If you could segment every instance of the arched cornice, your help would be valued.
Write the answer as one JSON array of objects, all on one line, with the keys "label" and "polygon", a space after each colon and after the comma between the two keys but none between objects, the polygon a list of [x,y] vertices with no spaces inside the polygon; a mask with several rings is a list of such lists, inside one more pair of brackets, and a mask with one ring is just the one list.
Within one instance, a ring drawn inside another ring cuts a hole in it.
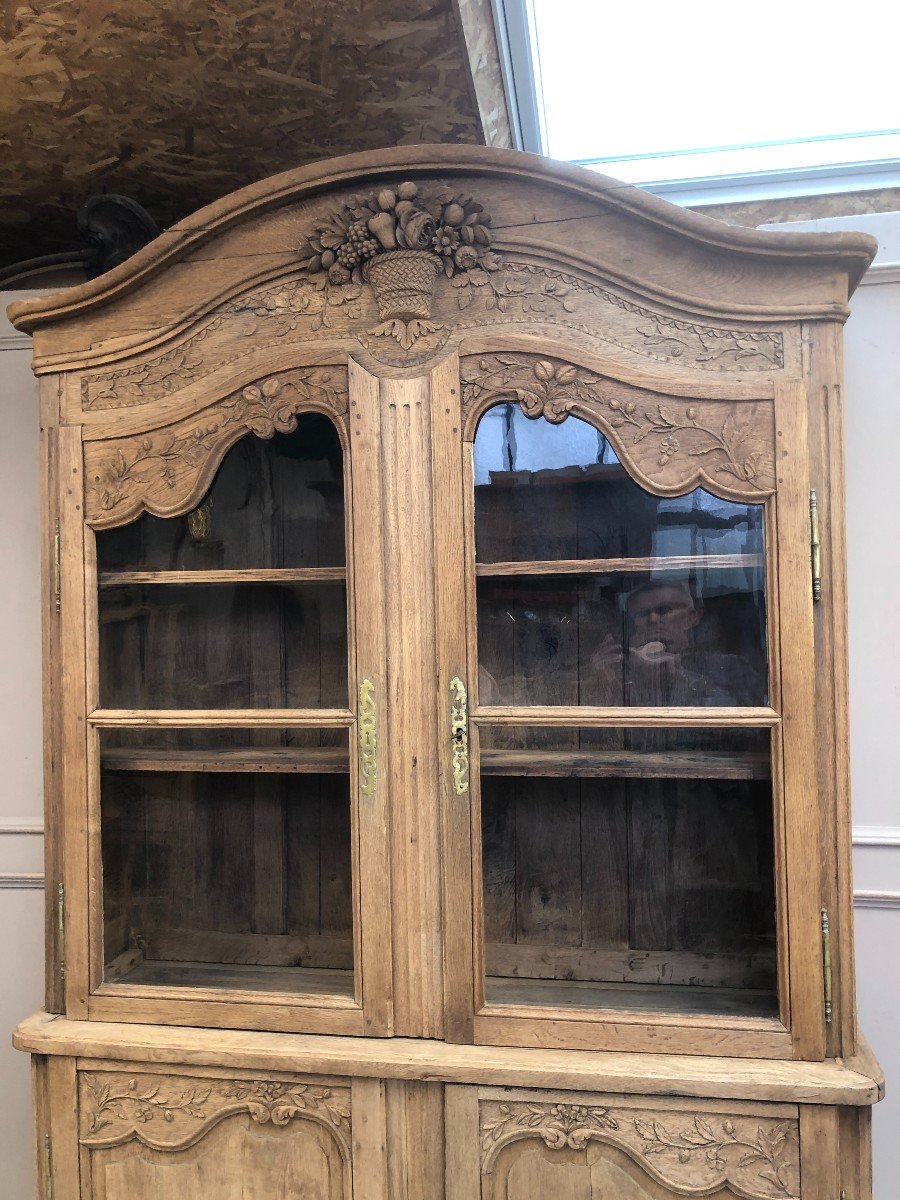
[{"label": "arched cornice", "polygon": [[[576,247],[579,236],[586,237],[582,255],[624,281],[653,286],[654,274],[641,267],[641,253],[618,257],[615,246],[637,249],[641,229],[648,256],[656,260],[655,287],[697,305],[716,305],[715,280],[725,280],[732,312],[780,311],[798,318],[806,313],[838,316],[875,253],[876,243],[868,235],[852,233],[818,234],[769,232],[735,227],[681,209],[647,193],[592,172],[520,152],[479,147],[417,146],[394,148],[339,157],[280,174],[227,196],[172,227],[129,261],[93,281],[51,296],[23,301],[10,306],[10,318],[17,327],[30,332],[55,323],[94,317],[99,309],[121,301],[179,263],[198,266],[219,253],[234,253],[225,245],[234,229],[291,204],[300,204],[326,192],[389,179],[427,177],[443,179],[464,175],[501,183],[513,199],[525,183],[555,192],[557,205],[506,212],[494,226],[498,243],[515,242],[516,230],[542,226],[541,247],[559,239]],[[797,288],[766,304],[766,281],[784,277],[785,268],[794,268]],[[276,237],[269,248],[274,260],[291,250]],[[591,217],[607,217],[608,230],[589,229]],[[261,244],[249,253],[262,269],[265,255]],[[556,222],[553,209],[565,199],[567,211]],[[625,266],[630,260],[638,267],[633,275]]]}]

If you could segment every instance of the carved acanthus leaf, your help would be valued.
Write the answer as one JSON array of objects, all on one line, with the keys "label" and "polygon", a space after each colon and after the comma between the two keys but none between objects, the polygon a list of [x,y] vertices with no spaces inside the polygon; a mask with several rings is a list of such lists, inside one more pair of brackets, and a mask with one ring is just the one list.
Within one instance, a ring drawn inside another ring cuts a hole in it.
[{"label": "carved acanthus leaf", "polygon": [[285,1126],[294,1118],[307,1117],[330,1126],[342,1148],[347,1146],[351,1127],[350,1090],[297,1081],[193,1079],[152,1075],[84,1073],[81,1097],[81,1143],[94,1146],[118,1145],[133,1139],[157,1148],[180,1149],[193,1144],[223,1118],[244,1112],[256,1123]]},{"label": "carved acanthus leaf", "polygon": [[679,1195],[705,1195],[729,1185],[740,1195],[759,1200],[795,1200],[799,1195],[799,1149],[798,1126],[796,1120],[668,1111],[662,1112],[622,1106],[545,1102],[529,1100],[482,1101],[478,1109],[483,1171],[491,1173],[501,1149],[517,1141],[538,1137],[550,1150],[582,1150],[597,1141],[623,1151],[652,1178]]},{"label": "carved acanthus leaf", "polygon": [[688,401],[671,395],[667,397],[610,379],[564,361],[523,354],[468,356],[462,360],[463,402],[469,434],[477,417],[493,403],[517,403],[528,417],[557,424],[574,415],[596,423],[607,433],[620,457],[645,477],[670,490],[702,478],[720,484],[726,491],[765,496],[775,488],[771,406],[763,402]]},{"label": "carved acanthus leaf", "polygon": [[305,408],[326,413],[337,419],[346,415],[348,404],[346,370],[337,368],[297,368],[244,387],[166,429],[132,437],[88,442],[85,451],[87,519],[99,527],[120,523],[145,508],[160,515],[172,515],[191,507],[196,496],[204,491],[225,451],[248,431],[261,438],[270,438],[277,432],[291,432],[297,425],[297,413]]}]

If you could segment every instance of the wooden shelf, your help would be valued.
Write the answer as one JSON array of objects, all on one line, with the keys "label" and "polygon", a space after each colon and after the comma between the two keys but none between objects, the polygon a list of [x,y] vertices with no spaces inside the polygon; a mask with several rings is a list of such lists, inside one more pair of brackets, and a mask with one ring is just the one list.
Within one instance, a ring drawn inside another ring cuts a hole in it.
[{"label": "wooden shelf", "polygon": [[697,569],[714,570],[760,568],[764,565],[764,556],[757,554],[713,554],[709,555],[695,555],[593,559],[572,559],[511,561],[488,563],[476,563],[476,576],[585,575],[589,574],[642,573],[659,570],[680,571]]},{"label": "wooden shelf", "polygon": [[767,707],[686,706],[649,707],[617,707],[578,705],[510,705],[479,706],[471,713],[471,720],[480,725],[589,728],[695,727],[706,728],[740,728],[777,726],[781,719],[777,711]]},{"label": "wooden shelf", "polygon": [[347,747],[258,747],[206,750],[195,749],[111,748],[103,750],[100,763],[104,769],[112,771],[155,772],[313,774],[347,774],[349,770],[349,753]]},{"label": "wooden shelf", "polygon": [[127,986],[176,987],[300,995],[333,996],[346,1000],[354,998],[353,971],[321,968],[225,964],[185,961],[147,960],[139,962],[132,968],[118,975],[107,987]]},{"label": "wooden shelf", "polygon": [[330,728],[350,726],[356,722],[356,714],[348,709],[265,709],[98,709],[88,715],[88,724],[95,728],[183,728],[187,729],[222,728]]},{"label": "wooden shelf", "polygon": [[579,981],[489,977],[485,984],[485,999],[488,1006],[513,1007],[519,1010],[535,1007],[543,1011],[549,1008],[602,1010],[635,1011],[702,1015],[777,1017],[778,1007],[775,993],[761,990],[699,986],[676,986],[664,984],[600,983]]},{"label": "wooden shelf", "polygon": [[583,466],[545,467],[532,470],[527,469],[491,471],[489,483],[477,484],[476,489],[527,487],[567,486],[625,481],[634,482],[627,470],[619,462],[613,463],[593,463]]},{"label": "wooden shelf", "polygon": [[698,751],[570,750],[518,749],[487,749],[481,751],[481,774],[489,776],[596,778],[746,780],[771,778],[770,758],[766,753],[740,752]]},{"label": "wooden shelf", "polygon": [[231,570],[114,571],[100,573],[99,586],[103,588],[132,585],[197,585],[280,584],[314,582],[345,581],[346,577],[346,567],[311,567],[307,568],[286,568]]},{"label": "wooden shelf", "polygon": [[[770,778],[770,762],[768,754],[749,752],[679,751],[502,749],[486,749],[481,752],[481,773],[486,776],[584,778],[642,778],[744,780]],[[112,771],[224,773],[319,774],[348,774],[349,754],[347,747],[287,747],[279,746],[217,749],[111,748],[102,752],[102,768]]]}]

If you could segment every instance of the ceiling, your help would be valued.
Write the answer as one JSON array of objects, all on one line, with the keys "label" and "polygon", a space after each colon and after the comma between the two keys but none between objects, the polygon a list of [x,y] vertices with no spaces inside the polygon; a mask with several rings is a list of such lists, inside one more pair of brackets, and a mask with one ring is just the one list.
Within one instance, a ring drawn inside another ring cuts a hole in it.
[{"label": "ceiling", "polygon": [[98,192],[117,192],[141,203],[163,227],[234,189],[305,162],[349,151],[425,141],[510,145],[509,125],[489,0],[41,0],[31,3],[0,0],[0,265],[77,247],[75,214],[85,199]]}]

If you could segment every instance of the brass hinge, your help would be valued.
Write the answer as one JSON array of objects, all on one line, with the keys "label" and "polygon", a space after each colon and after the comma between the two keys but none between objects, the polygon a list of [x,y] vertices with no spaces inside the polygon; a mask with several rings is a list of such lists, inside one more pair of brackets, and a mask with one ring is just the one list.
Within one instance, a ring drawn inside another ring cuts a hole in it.
[{"label": "brass hinge", "polygon": [[821,562],[817,495],[815,490],[811,490],[809,494],[810,528],[810,539],[812,590],[813,601],[818,602],[821,598]]},{"label": "brass hinge", "polygon": [[57,890],[57,931],[58,943],[59,973],[63,978],[66,974],[65,951],[65,888],[63,883],[59,883]]},{"label": "brass hinge", "polygon": [[824,985],[824,1011],[826,1023],[831,1023],[833,1014],[832,995],[832,959],[829,915],[827,909],[822,908],[821,914],[822,953]]},{"label": "brass hinge", "polygon": [[61,549],[60,522],[57,518],[55,523],[53,549],[53,599],[55,611],[59,612],[61,608]]},{"label": "brass hinge", "polygon": [[53,1200],[53,1177],[52,1144],[50,1134],[46,1134],[44,1138],[44,1175],[45,1185],[44,1190],[45,1196],[45,1200]]}]

